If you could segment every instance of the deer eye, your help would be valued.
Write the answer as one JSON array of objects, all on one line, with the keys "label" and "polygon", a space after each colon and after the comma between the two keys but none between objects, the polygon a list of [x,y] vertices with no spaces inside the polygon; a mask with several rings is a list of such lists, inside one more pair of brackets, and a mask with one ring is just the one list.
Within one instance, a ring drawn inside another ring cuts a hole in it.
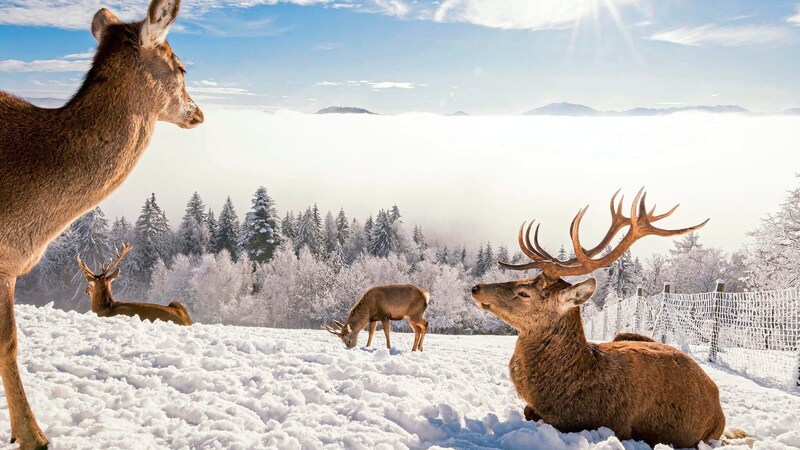
[{"label": "deer eye", "polygon": [[518,291],[518,296],[522,297],[523,298],[530,298],[530,296],[524,291],[520,291],[519,293]]}]

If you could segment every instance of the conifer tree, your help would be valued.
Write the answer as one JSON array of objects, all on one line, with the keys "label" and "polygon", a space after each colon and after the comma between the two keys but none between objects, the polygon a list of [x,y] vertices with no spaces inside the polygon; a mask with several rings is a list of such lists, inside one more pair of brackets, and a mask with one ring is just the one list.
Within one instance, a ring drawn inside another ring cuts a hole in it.
[{"label": "conifer tree", "polygon": [[233,204],[231,198],[228,196],[219,215],[217,231],[214,237],[214,249],[216,254],[223,250],[227,250],[232,260],[237,261],[240,255],[239,238],[241,230],[240,223]]},{"label": "conifer tree", "polygon": [[382,257],[388,256],[392,249],[393,245],[393,229],[389,214],[385,210],[381,210],[376,217],[375,222],[371,229],[371,234],[369,251],[373,256]]},{"label": "conifer tree", "polygon": [[275,251],[283,241],[279,228],[279,221],[274,201],[269,195],[266,188],[262,186],[257,189],[251,202],[252,208],[246,215],[240,237],[240,246],[250,259],[255,262],[262,263],[271,259]]},{"label": "conifer tree", "polygon": [[208,251],[211,240],[211,236],[206,222],[205,205],[197,192],[194,192],[187,203],[184,216],[183,217],[177,233],[177,240],[178,252],[187,255],[193,256],[200,255]]},{"label": "conifer tree", "polygon": [[345,243],[347,240],[350,228],[348,220],[342,207],[336,218],[337,238],[341,247],[344,248]]}]

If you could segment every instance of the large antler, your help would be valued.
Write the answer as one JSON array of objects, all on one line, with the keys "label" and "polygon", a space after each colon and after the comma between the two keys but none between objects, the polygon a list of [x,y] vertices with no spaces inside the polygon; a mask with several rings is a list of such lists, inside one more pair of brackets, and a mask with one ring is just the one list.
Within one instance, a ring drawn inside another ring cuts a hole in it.
[{"label": "large antler", "polygon": [[95,276],[91,270],[92,269],[89,269],[87,265],[83,263],[79,254],[76,255],[77,264],[78,264],[80,269],[87,275],[93,277]]},{"label": "large antler", "polygon": [[[544,251],[538,241],[538,225],[535,231],[532,243],[530,237],[533,221],[525,228],[525,223],[520,227],[518,238],[520,249],[534,262],[516,265],[500,261],[501,266],[514,270],[541,269],[545,276],[552,279],[565,276],[583,275],[609,265],[624,254],[638,239],[648,235],[665,236],[674,236],[694,231],[704,226],[708,220],[692,227],[675,230],[668,230],[655,227],[652,224],[673,214],[678,205],[663,214],[656,215],[654,206],[649,212],[645,205],[646,194],[643,187],[638,193],[631,206],[630,217],[624,216],[622,212],[624,195],[617,204],[615,202],[618,191],[613,195],[610,204],[612,220],[609,230],[598,245],[588,250],[581,245],[579,237],[579,225],[589,206],[580,210],[571,223],[570,232],[575,258],[567,261],[559,261]],[[607,254],[597,259],[592,259],[607,247],[618,233],[627,226],[629,229],[618,245]]]},{"label": "large antler", "polygon": [[107,275],[117,268],[121,261],[127,253],[131,250],[131,246],[123,242],[122,247],[122,252],[115,247],[116,259],[107,266],[104,265],[102,275]]}]

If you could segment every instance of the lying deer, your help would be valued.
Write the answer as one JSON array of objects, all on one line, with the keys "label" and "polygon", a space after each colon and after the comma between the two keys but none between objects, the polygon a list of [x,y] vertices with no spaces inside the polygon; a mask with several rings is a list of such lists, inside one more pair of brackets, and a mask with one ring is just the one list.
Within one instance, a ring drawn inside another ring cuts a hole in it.
[{"label": "lying deer", "polygon": [[120,275],[119,263],[130,250],[130,246],[123,244],[123,251],[116,250],[117,259],[107,266],[104,266],[102,272],[96,276],[81,260],[78,254],[77,261],[80,268],[84,273],[88,284],[86,292],[91,301],[91,310],[100,317],[110,317],[120,315],[137,316],[142,320],[148,320],[152,322],[159,320],[175,323],[179,325],[189,325],[193,323],[186,310],[180,302],[172,301],[168,306],[146,303],[121,302],[114,299],[111,289],[111,283]]},{"label": "lying deer", "polygon": [[185,67],[165,39],[178,14],[179,0],[152,0],[143,22],[123,23],[107,9],[100,9],[93,18],[90,31],[99,43],[92,65],[79,92],[61,109],[38,108],[22,99],[0,91],[0,368],[8,404],[12,436],[23,450],[46,448],[48,442],[37,423],[25,395],[17,364],[17,344],[13,305],[16,278],[27,273],[39,260],[50,242],[73,221],[108,197],[128,176],[148,145],[157,121],[172,122],[184,128],[191,128],[203,122],[203,114],[185,90]]},{"label": "lying deer", "polygon": [[[517,270],[541,269],[541,274],[534,278],[502,283],[482,284],[472,287],[472,295],[478,306],[496,315],[520,332],[509,367],[511,378],[518,394],[526,401],[525,416],[530,419],[542,419],[562,431],[569,432],[608,427],[621,439],[641,440],[653,445],[660,443],[681,447],[692,447],[721,437],[725,424],[717,386],[690,357],[671,347],[638,335],[621,336],[613,342],[598,344],[587,342],[578,306],[588,301],[597,287],[593,277],[573,285],[560,277],[586,275],[609,265],[624,254],[636,240],[648,235],[675,236],[699,229],[708,221],[686,229],[668,230],[655,227],[653,223],[672,214],[675,208],[660,216],[645,208],[645,195],[640,191],[633,203],[629,218],[622,214],[622,199],[615,210],[615,195],[611,201],[612,225],[599,246],[588,250],[581,246],[578,228],[587,209],[580,210],[569,228],[575,257],[568,261],[558,261],[538,245],[538,225],[534,240],[530,239],[531,224],[523,234],[524,224],[520,229],[518,239],[521,250],[531,259],[531,263],[516,265],[500,262],[506,268]],[[617,246],[603,256],[598,257],[617,234],[626,226],[628,230]]]},{"label": "lying deer", "polygon": [[323,324],[324,329],[341,338],[348,348],[356,347],[359,333],[369,324],[369,331],[367,347],[371,347],[373,336],[380,321],[386,337],[387,348],[391,348],[390,337],[390,320],[406,320],[414,332],[414,342],[411,351],[423,351],[423,342],[429,322],[422,317],[428,305],[429,293],[424,290],[412,285],[391,285],[370,288],[352,308],[346,322],[333,321],[339,330]]}]

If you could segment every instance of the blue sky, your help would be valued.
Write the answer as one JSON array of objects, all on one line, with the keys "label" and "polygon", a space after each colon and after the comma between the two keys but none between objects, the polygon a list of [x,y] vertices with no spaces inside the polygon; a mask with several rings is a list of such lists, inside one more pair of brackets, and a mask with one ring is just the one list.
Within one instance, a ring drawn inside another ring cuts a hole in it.
[{"label": "blue sky", "polygon": [[[245,105],[310,112],[331,105],[361,106],[383,113],[414,111],[445,113],[463,110],[473,114],[515,114],[550,102],[569,101],[604,109],[702,104],[738,104],[758,112],[776,112],[800,105],[800,1],[753,1],[545,0],[184,0],[180,19],[169,38],[178,55],[190,63],[188,80],[192,93],[201,104]],[[125,19],[141,18],[146,8],[146,0],[0,0],[0,88],[28,97],[67,97],[77,88],[95,44],[88,28],[94,11],[105,5]]]}]

